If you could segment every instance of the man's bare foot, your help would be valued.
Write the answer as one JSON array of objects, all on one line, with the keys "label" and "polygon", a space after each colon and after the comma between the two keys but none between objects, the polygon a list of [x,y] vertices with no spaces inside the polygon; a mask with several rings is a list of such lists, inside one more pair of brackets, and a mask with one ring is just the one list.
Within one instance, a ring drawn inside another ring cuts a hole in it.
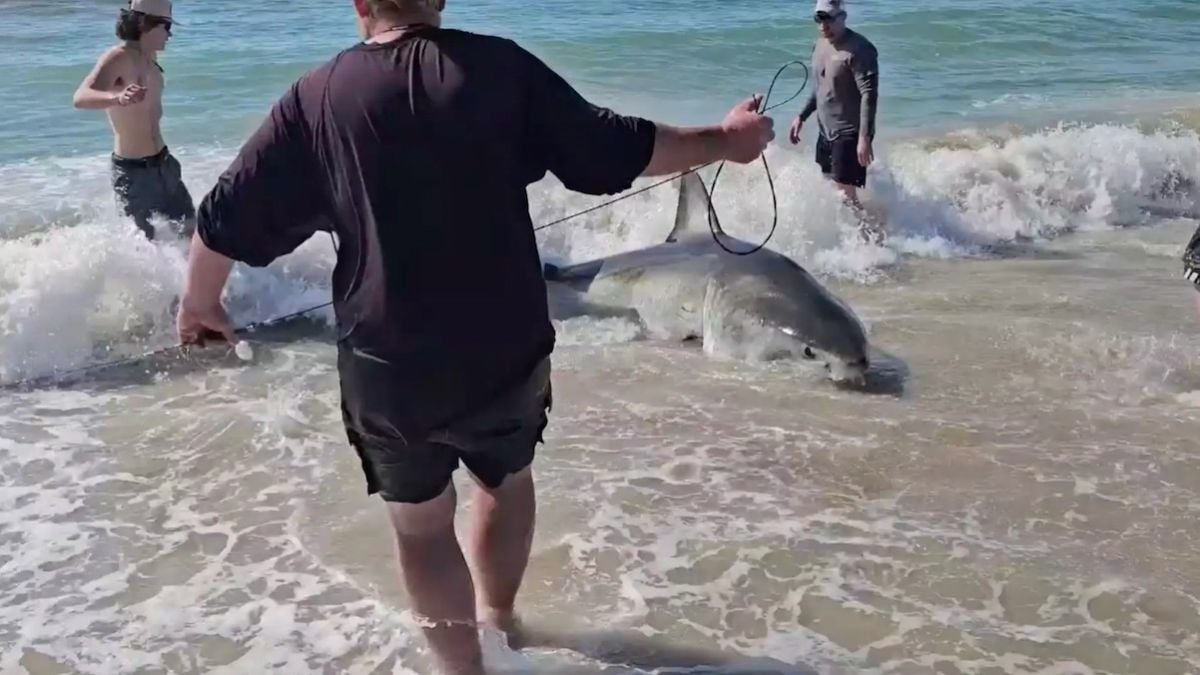
[{"label": "man's bare foot", "polygon": [[514,612],[489,609],[479,609],[477,613],[478,621],[482,627],[494,629],[505,635],[509,649],[518,650],[526,646],[526,633],[521,621]]},{"label": "man's bare foot", "polygon": [[876,223],[870,220],[863,221],[859,234],[864,243],[882,246],[886,239],[886,234],[884,229]]}]

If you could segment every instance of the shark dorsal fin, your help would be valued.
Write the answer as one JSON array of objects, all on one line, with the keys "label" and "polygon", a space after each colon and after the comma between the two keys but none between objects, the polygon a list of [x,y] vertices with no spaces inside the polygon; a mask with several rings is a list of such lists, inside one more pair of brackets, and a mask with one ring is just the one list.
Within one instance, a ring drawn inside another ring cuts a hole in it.
[{"label": "shark dorsal fin", "polygon": [[691,234],[709,233],[710,220],[719,235],[725,236],[716,213],[712,206],[711,199],[704,182],[696,172],[685,174],[680,180],[679,197],[674,227],[665,241],[674,242],[683,236]]}]

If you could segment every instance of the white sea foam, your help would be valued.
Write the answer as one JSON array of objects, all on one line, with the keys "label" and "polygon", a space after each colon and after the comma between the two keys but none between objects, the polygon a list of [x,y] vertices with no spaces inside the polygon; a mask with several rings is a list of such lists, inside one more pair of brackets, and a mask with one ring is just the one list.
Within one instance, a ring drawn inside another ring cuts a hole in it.
[{"label": "white sea foam", "polygon": [[[1194,209],[1200,188],[1200,139],[1194,133],[1148,134],[1120,126],[1093,126],[1007,136],[966,133],[927,141],[905,141],[881,149],[868,186],[868,212],[886,221],[892,239],[884,246],[867,245],[855,236],[858,214],[842,203],[803,150],[775,147],[768,153],[778,190],[779,224],[771,244],[820,275],[868,282],[906,256],[946,258],[978,254],[984,247],[1022,239],[1052,238],[1073,230],[1112,227],[1148,222],[1146,208]],[[171,343],[171,308],[181,286],[185,257],[179,243],[145,241],[114,209],[103,158],[37,161],[0,168],[0,380],[8,381],[86,365],[98,359]],[[674,187],[666,186],[538,233],[545,259],[576,261],[660,242],[671,228],[676,202]],[[329,240],[320,235],[265,270],[237,266],[227,297],[236,323],[262,321],[327,302],[333,255]],[[726,231],[756,243],[767,234],[772,212],[762,165],[726,166],[713,198]],[[565,192],[552,176],[531,188],[534,223],[545,223],[599,203],[599,198]],[[198,201],[228,161],[228,151],[213,149],[182,154],[185,178]],[[615,338],[612,329],[591,330],[601,342]]]}]

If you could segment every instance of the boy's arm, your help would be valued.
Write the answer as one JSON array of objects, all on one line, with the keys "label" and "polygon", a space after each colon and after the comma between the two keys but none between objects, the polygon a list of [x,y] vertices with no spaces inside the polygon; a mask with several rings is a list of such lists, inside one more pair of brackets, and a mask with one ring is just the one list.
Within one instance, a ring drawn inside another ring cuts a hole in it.
[{"label": "boy's arm", "polygon": [[74,94],[73,104],[76,109],[104,109],[114,106],[137,102],[145,91],[133,83],[125,83],[130,86],[118,89],[122,79],[122,71],[125,64],[125,56],[119,48],[113,48],[100,57],[94,67],[82,81]]}]

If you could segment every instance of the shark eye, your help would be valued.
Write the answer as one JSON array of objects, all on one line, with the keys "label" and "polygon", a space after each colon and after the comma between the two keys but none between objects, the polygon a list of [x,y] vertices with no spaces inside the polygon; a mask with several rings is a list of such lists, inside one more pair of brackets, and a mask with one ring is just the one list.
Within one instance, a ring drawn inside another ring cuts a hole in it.
[{"label": "shark eye", "polygon": [[815,359],[816,355],[810,347],[805,346],[803,354],[806,359]]}]

